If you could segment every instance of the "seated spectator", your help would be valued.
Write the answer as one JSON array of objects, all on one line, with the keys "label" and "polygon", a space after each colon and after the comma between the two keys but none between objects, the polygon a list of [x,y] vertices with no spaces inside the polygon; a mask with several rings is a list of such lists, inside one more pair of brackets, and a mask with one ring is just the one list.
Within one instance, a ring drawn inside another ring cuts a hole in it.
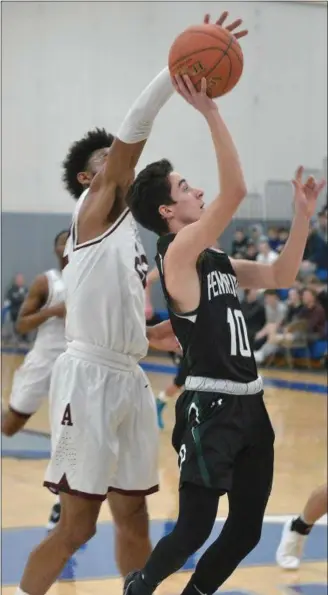
[{"label": "seated spectator", "polygon": [[280,326],[282,328],[290,324],[296,320],[299,319],[300,313],[303,307],[300,290],[295,287],[290,289],[288,293],[288,297],[286,302],[287,306],[287,310],[286,315]]},{"label": "seated spectator", "polygon": [[13,325],[14,331],[16,337],[25,340],[28,337],[19,335],[16,331],[16,324],[19,312],[20,309],[28,292],[24,277],[21,273],[15,274],[15,276],[10,287],[9,288],[6,295],[6,300],[8,304],[11,321]]},{"label": "seated spectator", "polygon": [[249,228],[249,235],[251,240],[257,245],[261,236],[263,235],[263,226],[260,224],[255,224]]},{"label": "seated spectator", "polygon": [[328,219],[327,215],[328,211],[327,212],[327,207],[324,207],[318,214],[318,219],[317,226],[319,236],[326,242],[327,242],[328,225]]},{"label": "seated spectator", "polygon": [[276,251],[280,243],[279,234],[279,230],[275,227],[270,227],[268,230],[268,239],[271,250]]},{"label": "seated spectator", "polygon": [[264,292],[265,310],[265,323],[263,327],[255,336],[254,349],[255,349],[254,353],[255,359],[258,363],[262,363],[274,350],[272,352],[272,346],[270,342],[272,335],[276,334],[278,328],[281,324],[285,317],[287,309],[286,304],[279,299],[278,291],[274,290],[267,290]]},{"label": "seated spectator", "polygon": [[295,340],[305,339],[306,327],[306,323],[301,318],[303,307],[301,296],[301,292],[295,288],[291,288],[288,294],[288,298],[286,302],[287,306],[287,310],[284,318],[276,330],[271,332],[266,343],[263,348],[264,354],[264,358],[274,354],[278,349],[280,345],[290,346]]},{"label": "seated spectator", "polygon": [[237,252],[233,255],[234,259],[244,259],[245,257],[245,255],[244,254],[240,252]]},{"label": "seated spectator", "polygon": [[309,231],[309,233],[300,270],[303,278],[313,273],[317,268],[322,269],[326,269],[328,260],[328,248],[327,241],[321,237],[315,227],[315,223],[312,221]]},{"label": "seated spectator", "polygon": [[253,240],[248,240],[245,257],[248,260],[252,261],[256,261],[258,252],[257,249],[256,245]]},{"label": "seated spectator", "polygon": [[276,249],[276,250],[279,254],[284,247],[287,241],[289,235],[289,231],[287,228],[281,227],[278,231],[278,243]]},{"label": "seated spectator", "polygon": [[312,289],[305,287],[302,297],[303,308],[300,315],[300,319],[306,321],[307,329],[307,339],[309,343],[326,338],[326,318],[324,309],[318,300],[316,292]]},{"label": "seated spectator", "polygon": [[266,321],[265,312],[263,301],[259,297],[258,291],[254,289],[245,290],[245,294],[244,299],[241,304],[244,317],[246,321],[248,333],[249,340],[252,348],[254,347],[254,342],[256,334],[264,327]]},{"label": "seated spectator", "polygon": [[270,264],[274,262],[278,257],[278,255],[275,251],[271,250],[268,240],[266,236],[261,236],[261,237],[258,244],[258,254],[256,260],[261,263],[266,264]]},{"label": "seated spectator", "polygon": [[247,238],[243,229],[241,228],[237,228],[234,234],[234,240],[233,238],[231,253],[233,257],[236,257],[236,254],[239,254],[244,255],[246,251],[247,245]]},{"label": "seated spectator", "polygon": [[318,302],[323,308],[325,312],[326,319],[328,319],[328,295],[327,284],[323,283],[315,276],[312,276],[307,279],[307,288],[311,289],[316,293]]}]

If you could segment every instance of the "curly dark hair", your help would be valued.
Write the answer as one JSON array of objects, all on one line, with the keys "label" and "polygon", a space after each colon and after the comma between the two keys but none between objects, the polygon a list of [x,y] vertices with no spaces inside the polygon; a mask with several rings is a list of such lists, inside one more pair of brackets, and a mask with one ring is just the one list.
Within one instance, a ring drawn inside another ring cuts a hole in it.
[{"label": "curly dark hair", "polygon": [[93,152],[103,148],[110,147],[113,142],[114,138],[112,134],[108,133],[105,129],[96,128],[88,132],[85,135],[82,139],[73,143],[69,149],[68,153],[63,163],[63,176],[62,178],[65,186],[68,191],[75,199],[79,198],[83,189],[77,178],[78,174],[86,170],[88,166],[88,162]]},{"label": "curly dark hair", "polygon": [[171,186],[169,178],[169,174],[173,171],[173,166],[168,160],[162,159],[149,165],[139,173],[129,190],[126,201],[134,217],[142,226],[159,235],[164,234],[168,232],[168,226],[166,220],[162,218],[159,212],[160,205],[170,205],[175,203],[171,196]]}]

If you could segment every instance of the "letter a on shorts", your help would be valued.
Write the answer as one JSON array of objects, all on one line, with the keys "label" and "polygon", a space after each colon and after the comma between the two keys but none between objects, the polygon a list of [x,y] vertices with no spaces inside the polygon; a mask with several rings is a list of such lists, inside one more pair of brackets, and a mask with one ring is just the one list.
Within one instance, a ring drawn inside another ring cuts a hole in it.
[{"label": "letter a on shorts", "polygon": [[61,423],[61,425],[73,426],[73,422],[72,421],[70,404],[67,404],[64,413]]}]

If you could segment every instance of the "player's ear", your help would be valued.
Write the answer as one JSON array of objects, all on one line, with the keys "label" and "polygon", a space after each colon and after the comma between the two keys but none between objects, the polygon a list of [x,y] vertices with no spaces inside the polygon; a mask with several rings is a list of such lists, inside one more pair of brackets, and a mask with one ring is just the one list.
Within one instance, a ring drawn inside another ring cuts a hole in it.
[{"label": "player's ear", "polygon": [[173,205],[161,205],[158,210],[162,218],[166,220],[172,219],[173,215],[173,208],[172,210]]},{"label": "player's ear", "polygon": [[88,172],[81,172],[77,174],[77,179],[79,183],[83,186],[86,186],[90,184],[91,182],[92,177],[91,176]]}]

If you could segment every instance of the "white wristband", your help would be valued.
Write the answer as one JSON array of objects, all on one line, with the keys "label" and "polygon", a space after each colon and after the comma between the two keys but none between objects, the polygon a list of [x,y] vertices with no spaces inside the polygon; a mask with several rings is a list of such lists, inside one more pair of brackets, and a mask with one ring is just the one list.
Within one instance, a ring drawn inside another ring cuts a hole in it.
[{"label": "white wristband", "polygon": [[132,106],[118,132],[117,137],[124,142],[128,144],[136,143],[147,139],[151,131],[152,125],[159,111],[173,94],[174,90],[168,68],[164,68],[157,76],[146,88]]}]

